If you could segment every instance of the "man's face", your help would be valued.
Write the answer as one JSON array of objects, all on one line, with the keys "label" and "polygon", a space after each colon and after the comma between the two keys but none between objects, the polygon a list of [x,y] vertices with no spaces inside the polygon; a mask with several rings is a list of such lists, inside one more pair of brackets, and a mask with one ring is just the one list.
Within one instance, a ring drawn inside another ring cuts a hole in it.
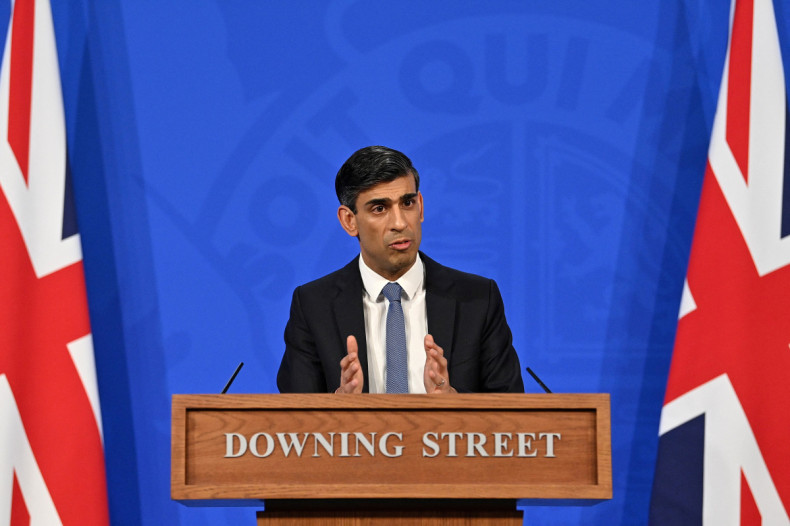
[{"label": "man's face", "polygon": [[421,223],[424,219],[422,195],[417,191],[414,177],[410,174],[386,183],[382,183],[360,193],[356,201],[357,213],[355,214],[347,207],[341,206],[338,212],[338,217],[343,227],[349,235],[358,236],[362,257],[366,264],[373,270],[390,281],[394,281],[404,274],[415,262],[421,240]]}]

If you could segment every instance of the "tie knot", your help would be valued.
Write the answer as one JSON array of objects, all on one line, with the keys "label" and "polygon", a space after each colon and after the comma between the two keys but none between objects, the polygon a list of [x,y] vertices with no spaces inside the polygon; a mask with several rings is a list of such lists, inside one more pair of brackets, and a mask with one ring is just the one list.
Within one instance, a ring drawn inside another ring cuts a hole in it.
[{"label": "tie knot", "polygon": [[397,282],[391,282],[384,286],[382,290],[382,294],[391,302],[401,302],[401,296],[402,288]]}]

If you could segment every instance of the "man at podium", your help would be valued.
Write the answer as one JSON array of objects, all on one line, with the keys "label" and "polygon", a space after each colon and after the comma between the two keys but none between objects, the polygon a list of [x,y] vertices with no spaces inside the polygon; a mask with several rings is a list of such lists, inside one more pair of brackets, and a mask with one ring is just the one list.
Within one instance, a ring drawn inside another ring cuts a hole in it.
[{"label": "man at podium", "polygon": [[498,287],[493,280],[445,267],[420,252],[423,197],[419,190],[419,174],[405,154],[383,146],[370,146],[356,151],[339,170],[334,183],[339,201],[338,218],[343,229],[359,241],[360,254],[343,268],[295,289],[285,331],[285,350],[276,381],[281,392],[400,393],[524,392],[521,370]]}]

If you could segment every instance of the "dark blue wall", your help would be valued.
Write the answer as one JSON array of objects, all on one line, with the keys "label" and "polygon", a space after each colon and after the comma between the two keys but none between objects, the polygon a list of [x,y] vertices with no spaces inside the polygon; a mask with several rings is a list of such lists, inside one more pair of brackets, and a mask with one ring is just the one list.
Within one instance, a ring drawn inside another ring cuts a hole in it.
[{"label": "dark blue wall", "polygon": [[[218,392],[240,359],[247,363],[232,389],[236,392],[273,392],[292,288],[343,265],[357,253],[356,241],[342,232],[335,218],[334,173],[350,153],[365,144],[384,144],[406,151],[422,174],[426,216],[423,250],[445,264],[495,278],[501,286],[520,358],[558,392],[608,392],[612,394],[614,500],[589,508],[532,508],[525,513],[528,525],[645,523],[656,448],[657,426],[727,37],[728,2],[709,0],[588,1],[370,1],[298,2],[239,0],[53,0],[62,74],[71,162],[82,234],[103,412],[113,524],[252,524],[252,510],[186,508],[169,500],[169,427],[171,394]],[[788,5],[776,3],[782,36],[786,31]],[[5,32],[10,0],[0,0],[0,21]],[[529,392],[540,390],[526,377]]]}]

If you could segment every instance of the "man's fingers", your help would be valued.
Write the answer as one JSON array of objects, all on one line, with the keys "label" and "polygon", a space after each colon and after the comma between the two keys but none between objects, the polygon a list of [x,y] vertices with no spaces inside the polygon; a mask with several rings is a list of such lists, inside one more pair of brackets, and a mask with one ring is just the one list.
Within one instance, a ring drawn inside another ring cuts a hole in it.
[{"label": "man's fingers", "polygon": [[358,345],[356,339],[353,335],[349,335],[347,338],[347,354],[352,355],[350,354],[355,354],[355,356],[358,352]]},{"label": "man's fingers", "polygon": [[427,334],[424,339],[424,345],[428,361],[436,361],[441,368],[446,368],[447,362],[443,355],[443,349],[438,345],[435,342],[431,334]]},{"label": "man's fingers", "polygon": [[358,359],[358,345],[356,339],[353,335],[348,335],[346,344],[347,355],[341,359],[340,363],[341,373],[341,386],[334,392],[339,393],[346,393],[361,392],[363,379],[361,366]]},{"label": "man's fingers", "polygon": [[424,346],[427,352],[428,349],[438,347],[435,342],[431,334],[427,334],[424,339]]},{"label": "man's fingers", "polygon": [[340,363],[341,369],[345,370],[347,368],[355,362],[357,357],[357,353],[351,353],[342,358]]},{"label": "man's fingers", "polygon": [[345,381],[349,381],[355,376],[356,372],[359,368],[359,363],[355,360],[346,366],[343,370],[343,374]]},{"label": "man's fingers", "polygon": [[357,379],[352,379],[351,381],[342,384],[336,391],[336,393],[354,393],[358,385]]},{"label": "man's fingers", "polygon": [[343,381],[349,381],[359,367],[359,366],[356,354],[349,354],[341,360],[340,364],[341,368],[341,376]]},{"label": "man's fingers", "polygon": [[441,356],[443,356],[443,350],[440,346],[436,344],[431,334],[427,334],[424,339],[424,345],[426,352],[430,354],[431,351],[435,351]]},{"label": "man's fingers", "polygon": [[447,359],[443,355],[440,348],[439,350],[433,349],[428,349],[427,352],[428,357],[437,363],[439,367],[443,368],[447,366]]},{"label": "man's fingers", "polygon": [[336,393],[351,393],[355,391],[360,384],[357,375],[360,370],[360,366],[356,360],[356,355],[351,355],[344,358],[341,362],[341,384]]},{"label": "man's fingers", "polygon": [[440,388],[444,386],[446,382],[446,379],[437,372],[433,370],[429,372],[429,375],[432,381],[433,381],[437,388]]},{"label": "man's fingers", "polygon": [[435,343],[431,334],[425,335],[424,344],[426,355],[425,375],[424,377],[426,392],[430,393],[445,392],[456,392],[450,385],[448,369],[448,362],[443,353],[443,349]]}]

